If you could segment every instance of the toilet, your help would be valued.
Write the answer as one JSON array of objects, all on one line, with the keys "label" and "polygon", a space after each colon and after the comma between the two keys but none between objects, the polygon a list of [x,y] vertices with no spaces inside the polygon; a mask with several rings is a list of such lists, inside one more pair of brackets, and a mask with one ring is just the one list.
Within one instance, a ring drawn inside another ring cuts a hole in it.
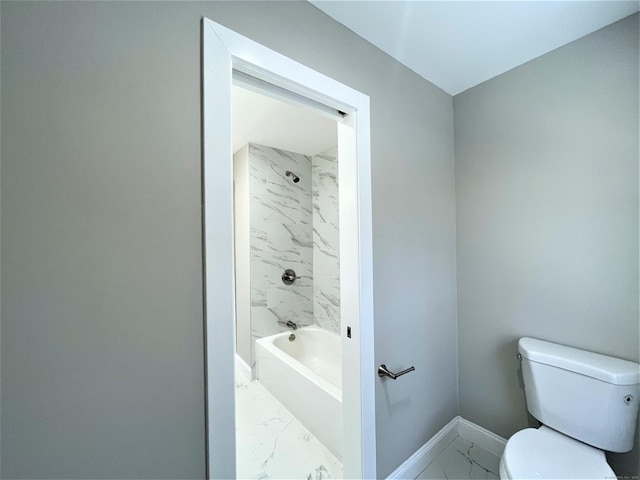
[{"label": "toilet", "polygon": [[629,452],[633,447],[640,395],[640,364],[536,339],[524,337],[519,340],[518,347],[528,411],[543,425],[539,428],[527,428],[516,433],[508,440],[500,462],[500,476],[501,480],[544,479],[615,479],[616,475],[606,461],[604,451]]}]

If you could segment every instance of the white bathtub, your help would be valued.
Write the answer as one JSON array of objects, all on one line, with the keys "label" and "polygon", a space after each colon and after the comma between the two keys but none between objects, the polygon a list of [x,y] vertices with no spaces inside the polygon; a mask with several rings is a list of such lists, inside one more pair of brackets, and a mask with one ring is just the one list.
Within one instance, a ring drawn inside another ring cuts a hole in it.
[{"label": "white bathtub", "polygon": [[[342,462],[342,434],[341,349],[340,336],[315,326],[307,326],[294,331],[285,332],[256,340],[256,356],[257,378],[311,433],[329,449]],[[288,339],[292,332],[297,337],[293,342]]]}]

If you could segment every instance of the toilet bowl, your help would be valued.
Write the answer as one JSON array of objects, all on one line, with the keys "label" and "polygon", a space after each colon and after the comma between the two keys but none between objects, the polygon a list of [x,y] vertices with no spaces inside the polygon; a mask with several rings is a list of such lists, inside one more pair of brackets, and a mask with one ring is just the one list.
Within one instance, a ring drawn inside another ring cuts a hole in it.
[{"label": "toilet bowl", "polygon": [[615,479],[616,475],[608,464],[603,451],[566,436],[543,425],[540,429],[529,428],[518,432],[510,438],[502,457],[500,464],[500,476],[501,480],[548,479],[577,479],[584,480],[599,479]]}]

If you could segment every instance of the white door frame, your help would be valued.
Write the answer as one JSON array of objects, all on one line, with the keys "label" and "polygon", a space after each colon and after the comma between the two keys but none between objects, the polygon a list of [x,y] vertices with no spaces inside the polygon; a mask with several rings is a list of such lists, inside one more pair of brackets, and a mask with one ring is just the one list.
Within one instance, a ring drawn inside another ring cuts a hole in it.
[{"label": "white door frame", "polygon": [[[234,380],[235,326],[233,213],[233,171],[231,125],[232,71],[238,71],[347,114],[338,123],[341,328],[343,375],[343,410],[344,424],[343,457],[344,478],[376,479],[375,444],[375,369],[374,360],[370,152],[369,97],[321,74],[205,18],[203,22],[203,227],[205,338],[206,373],[207,478],[235,478],[235,384]],[[351,338],[347,338],[347,326],[351,326]]]}]

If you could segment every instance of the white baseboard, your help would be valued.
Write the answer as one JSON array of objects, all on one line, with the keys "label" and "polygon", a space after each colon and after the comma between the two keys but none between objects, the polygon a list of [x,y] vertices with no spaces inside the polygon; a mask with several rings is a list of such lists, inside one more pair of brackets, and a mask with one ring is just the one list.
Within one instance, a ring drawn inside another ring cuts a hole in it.
[{"label": "white baseboard", "polygon": [[502,457],[506,444],[506,440],[492,432],[481,427],[461,417],[456,417],[459,419],[458,428],[459,435],[463,438],[471,442],[498,457]]},{"label": "white baseboard", "polygon": [[413,480],[421,472],[459,435],[458,430],[458,419],[461,417],[456,417],[439,431],[425,444],[421,447],[402,464],[387,477],[387,479],[408,479]]},{"label": "white baseboard", "polygon": [[501,457],[507,440],[475,424],[457,416],[438,432],[424,445],[412,455],[387,477],[387,479],[402,479],[413,480],[456,438],[460,436],[497,456]]}]

